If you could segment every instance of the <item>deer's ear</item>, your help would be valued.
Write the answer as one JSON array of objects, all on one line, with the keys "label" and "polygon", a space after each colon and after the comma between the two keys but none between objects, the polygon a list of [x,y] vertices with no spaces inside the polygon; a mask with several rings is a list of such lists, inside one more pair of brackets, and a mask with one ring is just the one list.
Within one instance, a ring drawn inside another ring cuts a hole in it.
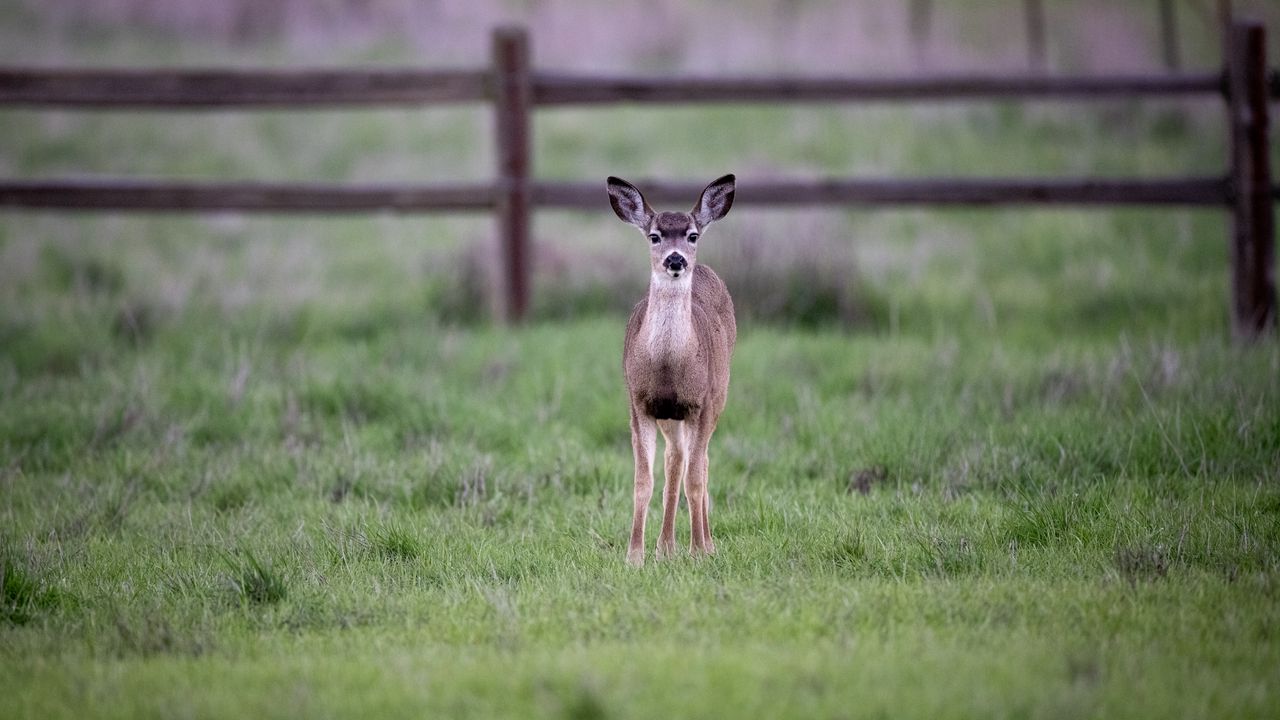
[{"label": "deer's ear", "polygon": [[616,177],[610,176],[607,180],[607,185],[611,206],[619,218],[626,222],[636,226],[643,230],[647,230],[651,224],[654,217],[654,212],[647,203],[638,189],[628,182]]},{"label": "deer's ear", "polygon": [[699,226],[704,227],[712,222],[723,218],[731,208],[735,192],[735,175],[727,174],[709,184],[702,193],[692,212],[694,218]]}]

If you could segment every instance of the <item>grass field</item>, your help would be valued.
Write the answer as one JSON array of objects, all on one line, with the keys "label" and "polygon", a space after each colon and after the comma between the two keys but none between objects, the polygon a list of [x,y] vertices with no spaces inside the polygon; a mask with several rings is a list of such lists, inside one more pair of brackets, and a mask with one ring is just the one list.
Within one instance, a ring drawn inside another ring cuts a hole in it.
[{"label": "grass field", "polygon": [[[1228,340],[1225,214],[1211,211],[947,211],[761,213],[742,207],[707,234],[700,259],[723,271],[741,309],[730,401],[711,448],[710,487],[717,556],[624,566],[631,511],[631,458],[620,359],[624,312],[645,284],[644,240],[606,214],[540,214],[536,321],[514,331],[484,323],[487,221],[467,218],[263,219],[0,214],[0,717],[1035,717],[1272,717],[1280,703],[1280,353],[1274,337],[1245,347]],[[1115,104],[1086,109],[1052,106],[548,112],[537,120],[538,171],[543,177],[667,176],[707,180],[719,174],[1155,174],[1221,172],[1225,132],[1219,107]],[[86,172],[204,177],[479,178],[489,171],[481,111],[168,116],[1,113],[0,171],[30,177]],[[688,543],[684,509],[676,538]]]}]

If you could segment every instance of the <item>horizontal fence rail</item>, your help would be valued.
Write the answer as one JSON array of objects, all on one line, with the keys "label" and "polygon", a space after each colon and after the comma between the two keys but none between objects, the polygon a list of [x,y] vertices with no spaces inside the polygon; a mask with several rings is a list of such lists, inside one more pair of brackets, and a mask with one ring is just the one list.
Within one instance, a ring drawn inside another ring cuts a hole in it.
[{"label": "horizontal fence rail", "polygon": [[690,78],[602,77],[539,73],[533,77],[534,103],[544,105],[630,103],[742,103],[961,100],[1000,98],[1037,99],[1124,99],[1139,96],[1179,96],[1221,93],[1224,81],[1222,73],[1085,77],[969,76],[856,78]]},{"label": "horizontal fence rail", "polygon": [[327,107],[361,105],[418,105],[483,101],[488,97],[488,73],[481,71],[360,70],[44,70],[0,68],[0,105],[35,107],[109,108],[165,108],[210,109],[242,107]]},{"label": "horizontal fence rail", "polygon": [[[486,212],[495,215],[504,253],[504,316],[515,321],[526,315],[529,302],[529,240],[532,208],[607,211],[604,182],[537,181],[532,174],[532,110],[537,107],[588,106],[608,104],[902,102],[990,99],[1058,101],[1125,100],[1138,97],[1211,98],[1225,103],[1231,132],[1227,172],[1217,177],[1133,178],[895,178],[741,179],[735,202],[758,207],[838,206],[998,206],[1021,205],[1096,206],[1150,205],[1227,208],[1232,218],[1232,321],[1237,336],[1250,337],[1276,325],[1273,204],[1280,192],[1270,181],[1268,102],[1280,95],[1280,72],[1266,69],[1264,30],[1260,23],[1236,22],[1224,36],[1224,68],[1217,72],[1185,72],[1161,75],[1049,76],[958,75],[923,77],[694,77],[590,76],[533,70],[527,33],[516,27],[495,30],[490,67],[478,70],[354,69],[227,70],[223,69],[150,70],[146,69],[93,70],[0,68],[0,108],[67,108],[79,110],[155,109],[205,111],[263,108],[311,109],[368,106],[409,106],[485,102],[493,108],[497,169],[493,181],[468,184],[344,184],[284,182],[212,182],[111,179],[0,179],[0,207],[84,210],[352,213],[371,212]],[[652,202],[688,204],[702,188],[700,183],[656,180],[640,183]]]},{"label": "horizontal fence rail", "polygon": [[[744,181],[738,184],[734,202],[769,207],[832,205],[868,206],[893,205],[993,206],[998,205],[1157,205],[1222,206],[1230,201],[1229,183],[1222,176],[1168,180],[1067,178],[1059,179],[859,179]],[[607,200],[602,183],[537,183],[534,192],[535,203],[545,207],[582,210],[599,209]],[[700,193],[706,183],[639,182],[650,202],[687,204]]]},{"label": "horizontal fence rail", "polygon": [[418,212],[435,211],[487,211],[493,208],[495,191],[491,184],[461,185],[369,185],[302,183],[220,182],[187,183],[170,181],[70,180],[0,182],[0,206],[62,209],[66,210],[209,211],[346,213],[377,211]]},{"label": "horizontal fence rail", "polygon": [[[251,212],[356,213],[379,211],[412,213],[435,211],[482,212],[492,210],[501,194],[494,184],[454,185],[371,185],[300,183],[57,180],[0,182],[0,206],[76,210],[186,211],[191,210]],[[858,179],[745,181],[738,184],[735,202],[768,208],[832,205],[929,205],[952,206],[1042,205],[1151,205],[1224,206],[1231,201],[1230,185],[1224,177],[1207,177],[1169,180],[1119,179]],[[536,181],[530,184],[531,203],[540,208],[589,211],[607,210],[608,202],[603,183]],[[652,203],[686,203],[703,189],[702,182],[638,181]]]},{"label": "horizontal fence rail", "polygon": [[[53,70],[26,68],[0,68],[0,105],[91,109],[160,108],[203,110],[262,107],[331,107],[373,105],[421,105],[483,101],[491,97],[490,74],[483,71],[430,71],[406,69],[328,70]],[[974,75],[855,78],[752,77],[680,78],[582,76],[573,74],[534,72],[530,77],[533,105],[554,105],[632,103],[709,103],[852,102],[990,99],[1123,99],[1144,96],[1171,97],[1223,93],[1225,78],[1221,73],[1061,77]],[[1272,77],[1271,94],[1280,94],[1280,77]]]}]

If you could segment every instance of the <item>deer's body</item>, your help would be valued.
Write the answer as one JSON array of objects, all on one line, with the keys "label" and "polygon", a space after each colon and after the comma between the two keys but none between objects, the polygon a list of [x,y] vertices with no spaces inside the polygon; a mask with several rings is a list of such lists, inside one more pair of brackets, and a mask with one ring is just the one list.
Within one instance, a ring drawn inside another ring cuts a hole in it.
[{"label": "deer's body", "polygon": [[696,555],[716,550],[710,532],[707,492],[708,445],[728,396],[731,357],[737,336],[732,300],[723,281],[708,267],[695,263],[697,240],[705,226],[727,214],[733,198],[734,177],[726,176],[708,186],[692,213],[654,213],[634,186],[612,177],[609,181],[610,196],[618,216],[644,230],[651,244],[651,277],[647,296],[637,304],[629,321],[624,339],[623,364],[629,399],[635,470],[634,516],[628,554],[630,564],[643,564],[646,516],[653,489],[653,468],[658,430],[665,436],[665,484],[663,496],[663,521],[657,547],[660,558],[675,552],[674,525],[679,492],[683,485],[690,510],[691,531],[690,550]]},{"label": "deer's body", "polygon": [[727,400],[730,358],[736,341],[736,324],[732,301],[724,284],[710,267],[696,265],[688,288],[650,287],[648,295],[637,304],[629,320],[624,341],[624,368],[628,392],[633,409],[657,420],[684,420],[704,414],[718,418]]}]

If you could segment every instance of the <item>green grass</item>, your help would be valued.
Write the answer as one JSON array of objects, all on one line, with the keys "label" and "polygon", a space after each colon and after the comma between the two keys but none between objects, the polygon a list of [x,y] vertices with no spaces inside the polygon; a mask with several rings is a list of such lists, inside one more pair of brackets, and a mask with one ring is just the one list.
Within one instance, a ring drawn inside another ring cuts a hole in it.
[{"label": "green grass", "polygon": [[[641,238],[604,213],[539,215],[534,323],[513,331],[486,324],[489,221],[463,218],[261,219],[10,213],[0,216],[0,717],[985,717],[1271,717],[1280,699],[1280,348],[1273,337],[1246,347],[1228,341],[1225,216],[1213,211],[822,211],[766,214],[743,206],[708,234],[700,258],[724,273],[741,309],[731,397],[711,450],[712,524],[720,554],[626,568],[631,462],[620,358],[624,313],[646,281]],[[1119,104],[1090,108],[977,106],[939,108],[616,110],[540,113],[536,133],[538,173],[555,178],[801,174],[1148,174],[1221,172],[1225,132],[1218,107]],[[176,116],[3,113],[0,169],[25,178],[85,172],[257,178],[466,179],[486,176],[491,159],[474,111]]]},{"label": "green grass", "polygon": [[71,374],[33,374],[6,389],[2,434],[7,458],[1,514],[5,560],[2,685],[13,716],[223,714],[286,716],[438,713],[461,716],[837,715],[908,716],[1267,715],[1276,700],[1280,421],[1276,347],[1232,348],[1217,337],[1176,345],[1126,340],[1032,350],[986,338],[852,335],[745,327],[735,363],[734,396],[713,447],[713,521],[721,553],[702,562],[682,558],[633,571],[622,564],[630,509],[627,419],[616,365],[621,322],[606,318],[508,331],[383,323],[371,337],[273,338],[238,329],[171,328],[138,349],[117,341]]}]

